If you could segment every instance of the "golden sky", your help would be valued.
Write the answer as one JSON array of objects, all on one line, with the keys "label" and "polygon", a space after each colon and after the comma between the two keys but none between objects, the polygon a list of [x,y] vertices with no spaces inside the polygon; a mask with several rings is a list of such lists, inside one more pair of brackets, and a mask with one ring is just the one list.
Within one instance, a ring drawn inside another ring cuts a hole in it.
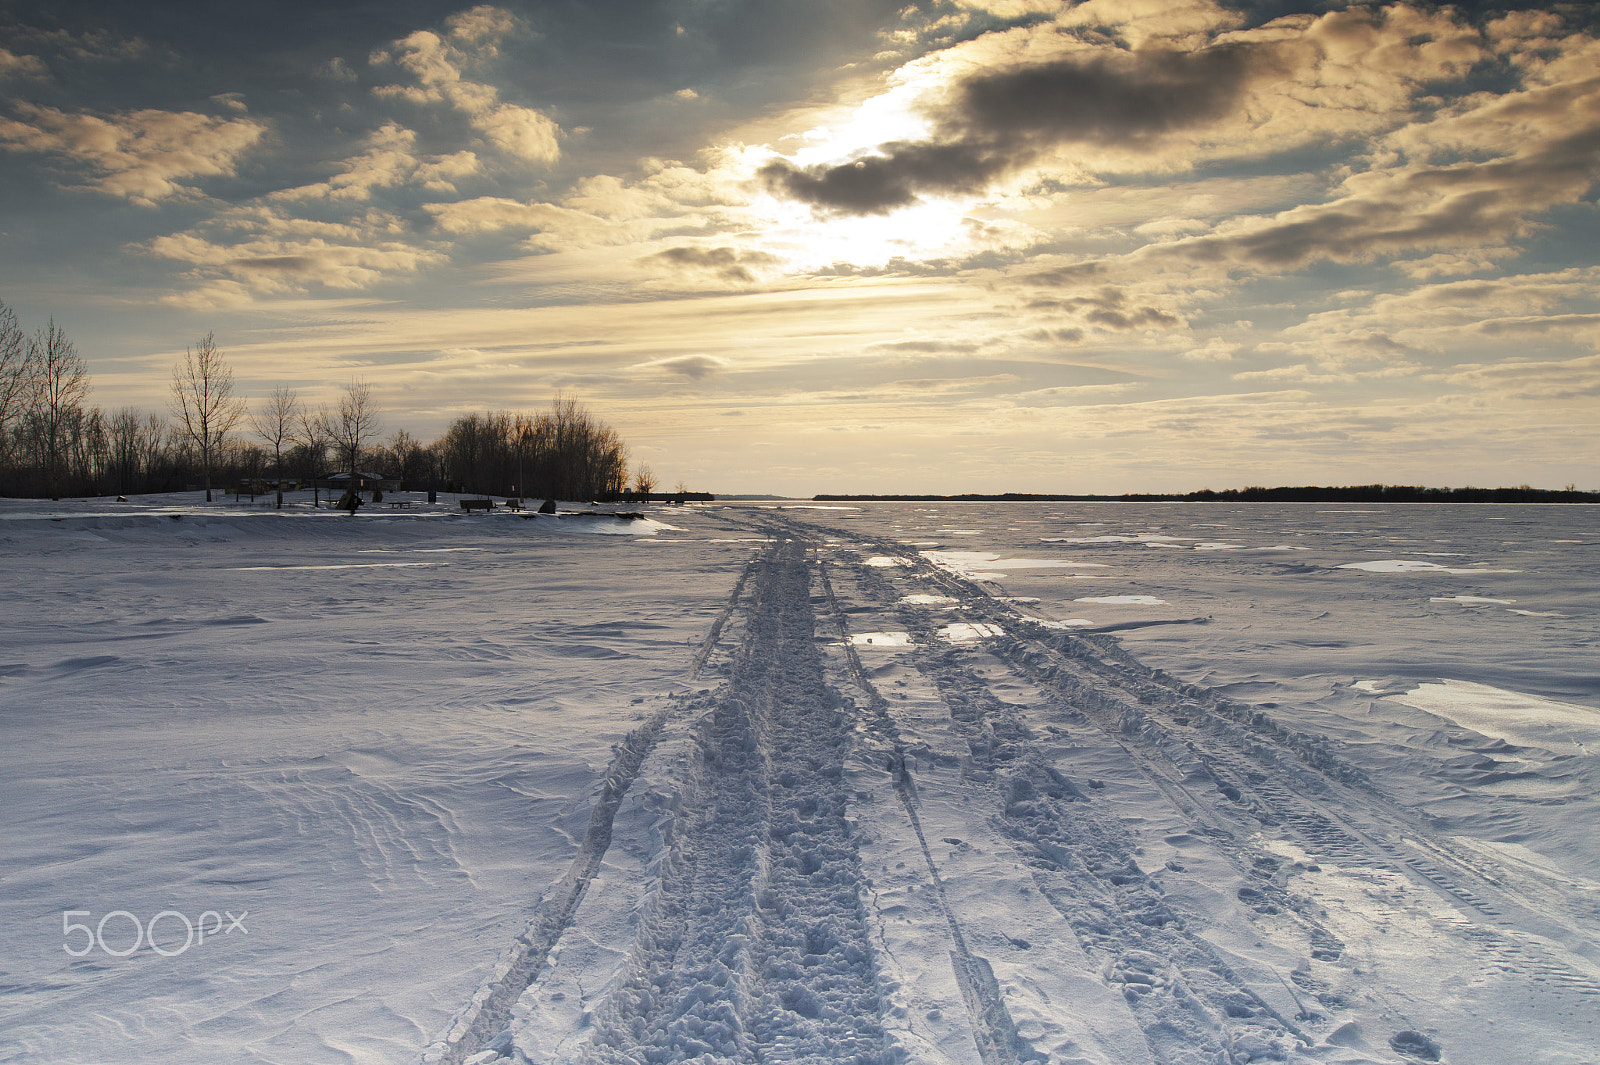
[{"label": "golden sky", "polygon": [[267,3],[198,22],[174,5],[0,3],[0,295],[32,329],[54,316],[88,358],[97,405],[163,409],[172,359],[212,329],[251,398],[287,384],[315,402],[357,377],[370,381],[388,424],[429,440],[465,411],[540,406],[564,389],[616,427],[660,479],[718,491],[1140,491],[1314,483],[1600,485],[1600,223],[1600,42],[1591,5],[1055,0],[638,0],[576,5],[552,2],[496,5]]}]

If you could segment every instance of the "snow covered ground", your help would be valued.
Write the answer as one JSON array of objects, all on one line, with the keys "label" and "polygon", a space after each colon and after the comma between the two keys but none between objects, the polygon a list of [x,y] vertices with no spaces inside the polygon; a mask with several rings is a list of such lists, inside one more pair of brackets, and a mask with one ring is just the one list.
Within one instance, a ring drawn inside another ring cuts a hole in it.
[{"label": "snow covered ground", "polygon": [[1600,1041],[1600,674],[1600,514],[1579,507],[1032,504],[739,505],[652,509],[649,521],[368,507],[356,516],[179,498],[0,505],[0,1062],[613,1062],[1595,1062]]}]

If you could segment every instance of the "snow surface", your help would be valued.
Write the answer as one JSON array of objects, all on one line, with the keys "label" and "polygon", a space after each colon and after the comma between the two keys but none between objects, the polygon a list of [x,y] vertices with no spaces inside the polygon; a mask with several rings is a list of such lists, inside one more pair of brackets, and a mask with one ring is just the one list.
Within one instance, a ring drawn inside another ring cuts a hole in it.
[{"label": "snow surface", "polygon": [[[455,502],[343,514],[175,498],[0,503],[0,721],[0,1062],[930,1062],[934,1063],[1595,1062],[1600,1038],[1600,857],[1594,745],[1600,742],[1600,541],[1593,509],[1566,507],[1033,504],[867,504],[837,511],[742,504],[652,508],[650,520],[452,513]],[[1076,570],[1093,567],[1107,595],[1074,597]],[[209,912],[206,940],[183,950],[185,921]],[[104,939],[80,958],[71,913]],[[156,943],[119,953],[161,912]]]}]

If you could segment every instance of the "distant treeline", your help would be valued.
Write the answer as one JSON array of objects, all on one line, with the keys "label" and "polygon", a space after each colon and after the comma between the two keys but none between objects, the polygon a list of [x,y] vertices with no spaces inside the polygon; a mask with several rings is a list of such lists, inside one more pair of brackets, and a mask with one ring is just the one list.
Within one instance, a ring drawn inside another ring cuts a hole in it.
[{"label": "distant treeline", "polygon": [[1573,485],[1560,490],[1537,489],[1527,485],[1495,488],[1464,487],[1460,488],[1408,486],[1375,484],[1359,486],[1250,487],[1217,491],[1207,489],[1181,494],[1154,493],[1111,495],[1017,493],[943,495],[909,494],[820,494],[813,497],[814,501],[957,502],[1240,502],[1387,503],[1600,503],[1600,492],[1578,491]]},{"label": "distant treeline", "polygon": [[618,433],[571,398],[558,395],[547,411],[472,413],[456,419],[442,438],[428,445],[399,428],[384,440],[380,416],[365,382],[351,382],[336,408],[306,406],[294,391],[282,387],[253,403],[233,394],[232,371],[209,333],[174,368],[170,410],[154,412],[129,407],[107,410],[89,404],[91,384],[85,360],[56,322],[29,335],[12,310],[0,301],[0,496],[57,497],[181,491],[201,484],[223,488],[248,484],[312,482],[335,472],[374,474],[413,490],[431,489],[576,500],[612,500],[632,489],[632,498],[652,498],[657,486],[649,467],[640,466],[629,480],[628,450]]}]

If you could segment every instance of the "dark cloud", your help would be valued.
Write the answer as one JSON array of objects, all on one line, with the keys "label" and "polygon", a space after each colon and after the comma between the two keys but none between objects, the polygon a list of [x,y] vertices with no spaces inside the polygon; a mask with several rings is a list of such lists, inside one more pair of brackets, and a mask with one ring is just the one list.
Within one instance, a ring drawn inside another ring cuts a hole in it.
[{"label": "dark cloud", "polygon": [[779,261],[773,256],[765,253],[739,250],[726,246],[711,248],[696,246],[681,246],[668,249],[645,258],[644,262],[667,266],[681,273],[709,273],[724,281],[739,283],[753,283],[757,279],[748,267],[772,264]]},{"label": "dark cloud", "polygon": [[[1139,306],[1130,303],[1125,292],[1113,286],[1105,286],[1095,293],[1071,297],[1034,299],[1025,304],[1026,309],[1064,314],[1107,330],[1124,331],[1141,328],[1175,328],[1184,324],[1184,319],[1152,306]],[[1055,332],[1056,339],[1079,340],[1084,333],[1079,329],[1063,329]]]},{"label": "dark cloud", "polygon": [[709,355],[699,354],[662,359],[646,364],[648,368],[694,380],[701,380],[726,368],[726,361]]},{"label": "dark cloud", "polygon": [[883,213],[916,201],[920,193],[974,193],[1002,175],[1033,162],[1046,151],[1070,144],[1106,145],[1137,150],[1155,146],[1166,134],[1211,123],[1232,111],[1252,77],[1278,66],[1275,49],[1267,45],[1224,44],[1194,52],[1152,50],[1069,58],[970,77],[956,86],[948,99],[935,109],[937,136],[925,142],[897,142],[881,145],[876,154],[837,165],[798,168],[782,160],[769,163],[759,174],[773,192],[832,212],[861,215]]}]

